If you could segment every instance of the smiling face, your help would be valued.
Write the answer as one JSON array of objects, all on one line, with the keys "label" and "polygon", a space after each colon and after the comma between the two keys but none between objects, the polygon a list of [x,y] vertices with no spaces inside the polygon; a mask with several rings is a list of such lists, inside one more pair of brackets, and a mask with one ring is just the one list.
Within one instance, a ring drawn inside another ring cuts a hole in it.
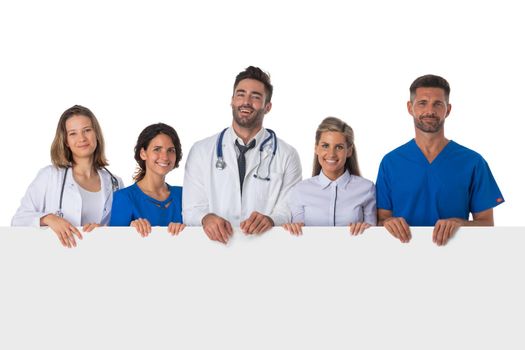
[{"label": "smiling face", "polygon": [[140,156],[143,161],[144,159],[146,170],[146,175],[150,176],[154,174],[158,176],[165,177],[170,171],[174,169],[176,161],[176,154],[175,147],[171,138],[166,135],[161,133],[154,137],[150,142],[146,149],[142,148],[140,151]]},{"label": "smiling face", "polygon": [[82,115],[73,115],[65,121],[66,135],[66,144],[72,154],[74,162],[78,162],[81,159],[88,158],[92,158],[96,148],[97,148],[97,138],[90,118]]},{"label": "smiling face", "polygon": [[345,136],[342,132],[325,131],[321,135],[319,141],[315,148],[315,152],[317,156],[318,161],[321,166],[323,172],[330,180],[335,180],[343,174],[345,170],[346,159],[352,156],[352,147],[347,144]]},{"label": "smiling face", "polygon": [[451,110],[451,105],[447,102],[444,89],[433,87],[421,87],[416,89],[415,95],[413,101],[409,101],[407,104],[408,111],[412,116],[414,120],[414,124],[416,128],[416,132],[433,133],[444,132],[443,128],[446,117],[448,116]]},{"label": "smiling face", "polygon": [[244,79],[239,82],[235,88],[231,103],[233,118],[233,123],[238,127],[253,130],[262,128],[262,126],[264,115],[270,111],[271,107],[271,102],[265,102],[266,98],[265,88],[263,83],[253,79]]}]

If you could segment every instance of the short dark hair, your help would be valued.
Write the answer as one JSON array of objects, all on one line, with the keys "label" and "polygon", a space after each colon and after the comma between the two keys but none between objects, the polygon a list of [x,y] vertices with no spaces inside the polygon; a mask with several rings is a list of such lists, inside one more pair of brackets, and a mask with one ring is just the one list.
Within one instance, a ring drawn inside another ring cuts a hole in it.
[{"label": "short dark hair", "polygon": [[436,75],[430,74],[418,77],[411,85],[409,91],[410,89],[410,101],[413,102],[415,97],[416,91],[417,88],[426,87],[439,88],[444,90],[446,102],[449,103],[450,87],[449,83],[445,79],[441,77]]},{"label": "short dark hair", "polygon": [[262,71],[259,67],[249,66],[243,71],[239,73],[236,77],[233,88],[234,92],[237,86],[241,80],[247,79],[251,79],[256,80],[264,84],[266,96],[265,103],[270,102],[272,97],[273,91],[273,87],[271,83],[269,73]]},{"label": "short dark hair", "polygon": [[145,161],[140,156],[140,152],[142,149],[146,150],[153,138],[160,134],[164,134],[171,138],[175,148],[176,159],[174,168],[177,168],[182,157],[182,152],[180,140],[177,133],[173,127],[163,123],[158,123],[147,126],[139,135],[134,151],[135,152],[134,157],[137,163],[137,168],[133,178],[135,182],[142,180],[146,174],[146,170]]}]

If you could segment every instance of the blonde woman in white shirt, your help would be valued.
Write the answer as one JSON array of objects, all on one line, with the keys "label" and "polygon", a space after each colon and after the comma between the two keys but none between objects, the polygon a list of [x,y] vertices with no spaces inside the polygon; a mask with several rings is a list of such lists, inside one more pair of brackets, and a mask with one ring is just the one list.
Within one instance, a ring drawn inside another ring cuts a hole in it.
[{"label": "blonde woman in white shirt", "polygon": [[76,239],[82,239],[82,235],[78,227],[82,226],[82,231],[89,232],[98,226],[105,225],[109,222],[113,193],[117,189],[123,187],[122,180],[112,175],[105,167],[108,163],[104,151],[104,140],[100,126],[94,114],[86,107],[75,105],[64,112],[60,118],[51,148],[51,156],[52,164],[40,170],[36,178],[30,185],[12,221],[12,226],[48,226],[55,232],[64,247],[76,247]]},{"label": "blonde woman in white shirt", "polygon": [[375,189],[374,183],[361,177],[354,142],[354,134],[352,128],[342,120],[334,117],[328,117],[322,121],[316,132],[316,140],[313,170],[313,177],[297,184],[292,190],[289,201],[292,223],[282,225],[285,229],[296,235],[301,235],[301,226],[349,226],[350,233],[354,235],[360,234],[367,228],[377,223]]}]

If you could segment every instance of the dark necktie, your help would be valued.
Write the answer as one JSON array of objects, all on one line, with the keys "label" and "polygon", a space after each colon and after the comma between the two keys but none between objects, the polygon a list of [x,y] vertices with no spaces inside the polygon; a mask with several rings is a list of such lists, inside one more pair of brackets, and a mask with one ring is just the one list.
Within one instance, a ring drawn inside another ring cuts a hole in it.
[{"label": "dark necktie", "polygon": [[242,195],[243,183],[245,178],[246,168],[246,161],[245,154],[248,150],[252,149],[255,145],[255,139],[254,139],[246,146],[241,145],[238,141],[238,140],[235,141],[235,145],[236,145],[239,151],[238,161],[238,165],[240,184],[241,195]]}]

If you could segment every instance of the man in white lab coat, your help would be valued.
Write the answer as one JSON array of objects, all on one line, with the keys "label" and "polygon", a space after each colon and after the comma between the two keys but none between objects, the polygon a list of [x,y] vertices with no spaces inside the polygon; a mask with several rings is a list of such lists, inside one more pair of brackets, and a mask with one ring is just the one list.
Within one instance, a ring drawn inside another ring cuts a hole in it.
[{"label": "man in white lab coat", "polygon": [[263,118],[272,108],[271,100],[273,89],[269,75],[256,67],[250,66],[236,76],[231,103],[233,117],[232,126],[219,133],[195,143],[187,157],[183,189],[183,220],[187,225],[202,226],[209,238],[226,244],[233,232],[232,226],[239,226],[245,234],[262,233],[274,226],[289,222],[290,216],[286,202],[290,189],[303,178],[299,156],[295,149],[276,137],[273,131],[263,128]]}]

